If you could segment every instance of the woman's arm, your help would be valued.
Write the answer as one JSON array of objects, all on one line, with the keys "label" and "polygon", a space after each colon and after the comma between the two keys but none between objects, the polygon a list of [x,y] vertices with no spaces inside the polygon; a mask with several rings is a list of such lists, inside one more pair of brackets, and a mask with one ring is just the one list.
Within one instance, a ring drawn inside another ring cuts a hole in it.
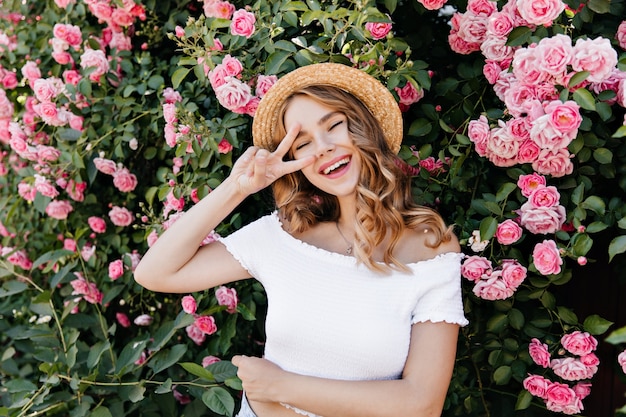
[{"label": "woman's arm", "polygon": [[254,402],[282,402],[313,413],[327,417],[411,416],[430,417],[440,416],[454,366],[459,325],[454,324],[425,322],[412,325],[410,350],[402,377],[398,380],[374,381],[349,381],[335,380],[305,376],[284,371],[265,359],[238,356],[233,359],[233,363],[239,367],[239,374],[246,394],[254,409]]},{"label": "woman's arm", "polygon": [[289,149],[300,128],[296,127],[289,132],[273,153],[254,147],[247,149],[234,165],[228,178],[219,186],[188,211],[169,228],[145,254],[134,272],[135,279],[139,284],[153,291],[181,293],[199,291],[222,284],[249,277],[249,273],[233,257],[221,243],[216,242],[200,247],[201,242],[213,230],[248,196],[261,190],[285,174],[296,171],[313,162],[313,157],[290,161],[283,161],[283,157]]}]

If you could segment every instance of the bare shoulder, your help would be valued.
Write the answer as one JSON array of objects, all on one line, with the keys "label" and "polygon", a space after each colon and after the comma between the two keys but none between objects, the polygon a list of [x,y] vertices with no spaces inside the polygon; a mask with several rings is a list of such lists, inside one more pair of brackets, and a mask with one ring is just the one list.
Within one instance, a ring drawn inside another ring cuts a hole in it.
[{"label": "bare shoulder", "polygon": [[433,230],[426,225],[422,225],[417,228],[406,230],[402,239],[401,248],[401,252],[408,251],[410,260],[407,262],[416,262],[430,259],[444,253],[455,252],[460,252],[461,250],[458,238],[453,233],[449,240],[442,242],[436,246],[436,237]]}]

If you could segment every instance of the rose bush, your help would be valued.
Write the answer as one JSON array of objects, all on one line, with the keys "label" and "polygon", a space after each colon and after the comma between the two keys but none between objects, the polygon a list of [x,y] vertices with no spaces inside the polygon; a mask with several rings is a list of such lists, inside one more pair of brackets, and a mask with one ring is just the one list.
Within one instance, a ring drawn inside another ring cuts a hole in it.
[{"label": "rose bush", "polygon": [[[613,265],[623,264],[626,250],[625,189],[626,22],[624,4],[602,0],[419,1],[305,2],[284,0],[279,2],[54,0],[0,3],[0,265],[1,415],[234,415],[242,388],[228,359],[235,354],[261,354],[266,301],[262,287],[252,280],[193,294],[155,294],[136,286],[131,275],[143,253],[161,233],[224,179],[234,159],[251,143],[250,128],[257,104],[278,78],[298,66],[329,61],[355,66],[381,80],[397,99],[407,125],[398,163],[413,177],[416,199],[438,209],[456,229],[467,256],[462,268],[466,312],[471,324],[461,330],[456,367],[443,415],[478,416],[576,414],[584,411],[584,400],[593,390],[593,377],[605,365],[595,353],[611,323],[595,313],[583,318],[562,301],[561,288],[576,285],[578,267],[594,268],[593,253],[606,252]],[[251,197],[203,241],[204,245],[272,209],[265,192]],[[612,343],[626,343],[619,328],[607,340]]]}]

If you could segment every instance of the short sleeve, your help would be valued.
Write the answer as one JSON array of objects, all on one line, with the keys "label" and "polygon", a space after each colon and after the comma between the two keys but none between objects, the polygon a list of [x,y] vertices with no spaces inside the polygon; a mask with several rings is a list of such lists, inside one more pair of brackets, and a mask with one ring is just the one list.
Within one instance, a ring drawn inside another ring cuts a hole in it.
[{"label": "short sleeve", "polygon": [[444,253],[435,258],[420,263],[416,271],[419,288],[417,301],[412,313],[411,324],[425,321],[454,323],[464,326],[469,323],[464,314],[462,298],[460,265],[464,255],[460,253]]},{"label": "short sleeve", "polygon": [[272,250],[271,245],[271,240],[267,237],[272,235],[270,228],[270,216],[266,216],[246,225],[225,237],[220,237],[219,240],[239,263],[249,272],[252,277],[259,279],[261,263],[264,259],[267,262],[266,252]]}]

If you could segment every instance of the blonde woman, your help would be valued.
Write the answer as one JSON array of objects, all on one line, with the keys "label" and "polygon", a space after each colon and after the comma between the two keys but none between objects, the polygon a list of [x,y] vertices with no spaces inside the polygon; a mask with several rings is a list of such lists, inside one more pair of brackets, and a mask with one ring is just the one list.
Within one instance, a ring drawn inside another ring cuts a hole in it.
[{"label": "blonde woman", "polygon": [[[253,123],[253,145],[239,158],[227,179],[165,232],[143,258],[134,275],[138,283],[154,291],[184,293],[193,292],[252,277],[262,282],[268,297],[264,358],[237,356],[232,359],[245,388],[239,417],[349,416],[440,416],[454,365],[459,326],[467,324],[462,307],[460,283],[460,249],[456,237],[436,212],[414,203],[409,180],[397,166],[397,155],[403,135],[402,118],[393,95],[378,81],[362,71],[344,65],[327,63],[302,67],[282,77],[262,99]],[[202,240],[248,196],[272,185],[277,210],[210,245],[199,247]]]}]

